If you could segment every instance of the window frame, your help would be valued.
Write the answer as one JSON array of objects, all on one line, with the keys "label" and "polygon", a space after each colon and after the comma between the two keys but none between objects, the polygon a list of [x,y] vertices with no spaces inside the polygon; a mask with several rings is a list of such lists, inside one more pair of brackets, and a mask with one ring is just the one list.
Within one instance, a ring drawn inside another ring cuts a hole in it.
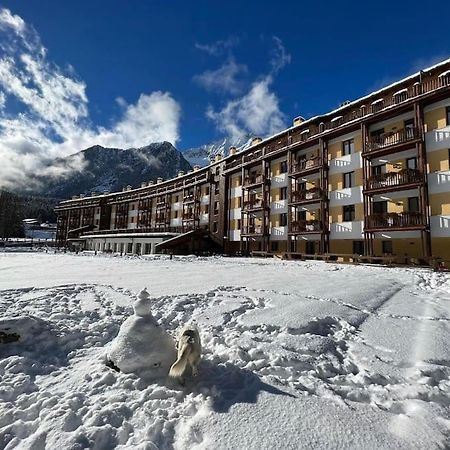
[{"label": "window frame", "polygon": [[351,222],[355,220],[355,205],[353,204],[351,205],[344,205],[343,208],[343,222]]},{"label": "window frame", "polygon": [[[349,188],[354,187],[354,176],[355,172],[354,171],[350,171],[352,172],[343,173],[343,188]],[[346,181],[348,175],[349,176],[349,182]]]},{"label": "window frame", "polygon": [[[382,253],[386,255],[392,255],[393,253],[393,241],[391,240],[383,240],[382,243]],[[391,247],[388,249],[386,249],[386,246]]]},{"label": "window frame", "polygon": [[[420,210],[419,197],[417,196],[415,197],[408,197],[408,212],[416,213],[420,212]],[[415,202],[414,208],[411,207],[413,203],[414,200],[414,204]]]},{"label": "window frame", "polygon": [[350,154],[354,153],[354,138],[353,138],[343,141],[342,142],[342,153],[345,157],[345,155],[352,155]]}]

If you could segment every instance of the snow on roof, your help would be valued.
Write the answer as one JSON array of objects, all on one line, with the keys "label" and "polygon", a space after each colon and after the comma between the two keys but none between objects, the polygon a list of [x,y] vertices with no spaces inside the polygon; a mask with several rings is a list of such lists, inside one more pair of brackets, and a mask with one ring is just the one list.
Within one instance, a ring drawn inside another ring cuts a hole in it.
[{"label": "snow on roof", "polygon": [[405,88],[403,89],[402,89],[394,93],[393,96],[395,96],[399,95],[408,91],[408,90],[409,89]]},{"label": "snow on roof", "polygon": [[448,70],[444,72],[439,75],[439,77],[443,77],[449,75],[450,75],[450,70]]},{"label": "snow on roof", "polygon": [[334,122],[339,120],[343,118],[343,116],[341,115],[336,117],[330,120],[332,121],[330,122]]},{"label": "snow on roof", "polygon": [[310,131],[309,127],[308,129],[303,130],[300,134],[305,134],[310,132]]},{"label": "snow on roof", "polygon": [[377,104],[383,101],[384,99],[382,98],[378,98],[380,99],[377,99],[370,104],[372,105]]}]

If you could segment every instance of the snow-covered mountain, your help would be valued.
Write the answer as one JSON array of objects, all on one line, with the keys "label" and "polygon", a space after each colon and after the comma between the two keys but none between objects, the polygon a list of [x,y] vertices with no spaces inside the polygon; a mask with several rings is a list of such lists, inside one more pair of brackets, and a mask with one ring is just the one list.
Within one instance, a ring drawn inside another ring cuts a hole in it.
[{"label": "snow-covered mountain", "polygon": [[137,188],[143,181],[156,180],[157,176],[166,179],[174,177],[180,170],[185,171],[191,170],[191,166],[181,153],[169,142],[151,143],[145,147],[125,149],[107,148],[97,145],[89,148],[70,156],[52,162],[52,167],[73,167],[78,164],[83,167],[81,171],[70,171],[68,175],[63,178],[39,178],[40,188],[34,194],[60,198],[69,198],[80,193],[89,194],[90,192],[119,191],[125,186],[130,185]]},{"label": "snow-covered mountain", "polygon": [[202,167],[208,165],[209,163],[216,155],[227,156],[230,147],[234,146],[241,150],[246,148],[249,146],[253,136],[247,135],[237,139],[228,138],[227,137],[209,144],[206,144],[196,148],[191,148],[183,151],[183,155],[191,165],[198,165]]}]

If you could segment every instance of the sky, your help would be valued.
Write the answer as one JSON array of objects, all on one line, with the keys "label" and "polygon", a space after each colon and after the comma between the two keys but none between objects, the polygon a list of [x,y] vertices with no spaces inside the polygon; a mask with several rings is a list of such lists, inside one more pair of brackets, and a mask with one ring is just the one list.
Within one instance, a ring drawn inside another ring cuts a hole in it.
[{"label": "sky", "polygon": [[0,0],[0,187],[28,183],[33,172],[55,177],[80,167],[48,167],[48,162],[96,144],[122,148],[143,146],[151,142],[168,140],[181,150],[202,145],[226,136],[236,137],[249,133],[265,137],[290,125],[294,117],[301,115],[306,118],[335,109],[342,101],[355,99],[402,77],[450,56],[450,2],[441,2],[437,8],[410,1],[379,1],[370,8],[360,1],[321,2],[281,1],[219,1],[73,0]]}]

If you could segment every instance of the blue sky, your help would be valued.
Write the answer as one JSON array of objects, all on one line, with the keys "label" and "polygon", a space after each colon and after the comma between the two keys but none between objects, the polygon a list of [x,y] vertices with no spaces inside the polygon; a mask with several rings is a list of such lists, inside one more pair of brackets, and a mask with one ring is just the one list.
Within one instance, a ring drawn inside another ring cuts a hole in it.
[{"label": "blue sky", "polygon": [[[78,1],[66,0],[15,1],[0,0],[3,13],[3,24],[0,16],[0,60],[7,58],[17,67],[8,67],[8,76],[0,74],[0,131],[8,119],[9,138],[15,133],[10,145],[30,159],[27,169],[39,160],[72,153],[96,142],[120,146],[146,145],[147,141],[167,137],[180,149],[201,145],[226,135],[235,135],[245,132],[266,135],[290,124],[295,115],[308,117],[334,109],[341,101],[354,99],[427,65],[450,56],[450,2],[442,2],[434,7],[412,1],[379,1],[368,6],[361,1],[322,2],[244,1],[161,1],[139,0]],[[22,91],[27,82],[48,105],[34,106],[36,96]],[[27,129],[28,137],[20,136],[12,130],[11,117],[20,131]],[[23,80],[14,89],[7,85],[9,76]],[[39,130],[28,131],[31,123],[39,121]],[[3,149],[3,161],[15,159]],[[28,122],[17,120],[18,113],[25,114]],[[46,89],[44,83],[54,86],[58,83],[58,89]],[[20,57],[27,53],[35,64]],[[41,80],[28,78],[38,76],[40,70],[44,75]],[[48,98],[58,91],[60,98]],[[51,114],[44,118],[46,108]]]}]

